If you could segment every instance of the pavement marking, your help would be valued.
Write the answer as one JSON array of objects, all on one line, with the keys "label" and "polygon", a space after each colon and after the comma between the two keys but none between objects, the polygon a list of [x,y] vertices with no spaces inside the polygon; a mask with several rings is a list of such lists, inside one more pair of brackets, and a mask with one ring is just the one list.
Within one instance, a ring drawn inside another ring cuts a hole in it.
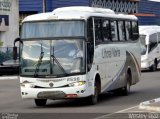
[{"label": "pavement marking", "polygon": [[118,111],[110,114],[103,115],[99,117],[93,118],[96,119],[101,119],[111,116],[115,114],[124,112],[128,110],[130,110],[139,106],[138,104],[137,106],[135,106],[121,110]]},{"label": "pavement marking", "polygon": [[146,111],[129,111],[126,113],[146,113]]},{"label": "pavement marking", "polygon": [[0,80],[15,80],[19,79],[19,76],[2,76],[1,78],[0,76]]},{"label": "pavement marking", "polygon": [[155,98],[157,99],[148,100],[150,101],[141,102],[139,105],[139,109],[147,110],[160,112],[160,107],[156,106],[151,106],[151,104],[155,103],[159,103],[160,102],[160,98]]}]

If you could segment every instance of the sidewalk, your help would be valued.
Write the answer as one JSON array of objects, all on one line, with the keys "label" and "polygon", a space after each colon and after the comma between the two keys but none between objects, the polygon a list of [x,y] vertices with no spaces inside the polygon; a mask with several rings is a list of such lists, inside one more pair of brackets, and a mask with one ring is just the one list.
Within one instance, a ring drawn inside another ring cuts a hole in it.
[{"label": "sidewalk", "polygon": [[19,76],[0,76],[0,80],[18,80],[19,78]]},{"label": "sidewalk", "polygon": [[156,112],[160,112],[160,98],[156,98],[158,99],[155,99],[148,101],[143,102],[139,104],[139,109],[150,111]]}]

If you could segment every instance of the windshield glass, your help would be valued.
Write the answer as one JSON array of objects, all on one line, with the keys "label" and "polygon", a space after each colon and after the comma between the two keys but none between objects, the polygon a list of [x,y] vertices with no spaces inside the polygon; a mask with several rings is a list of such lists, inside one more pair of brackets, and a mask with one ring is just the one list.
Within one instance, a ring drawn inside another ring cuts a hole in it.
[{"label": "windshield glass", "polygon": [[48,38],[57,37],[84,37],[84,30],[85,32],[84,27],[84,21],[80,21],[76,20],[77,21],[51,21],[35,22],[29,22],[23,23],[22,28],[22,32],[21,37],[22,39],[37,38],[46,38],[50,37]]},{"label": "windshield glass", "polygon": [[146,39],[146,35],[140,35],[139,39],[140,37],[141,47],[141,55],[145,55],[147,51]]},{"label": "windshield glass", "polygon": [[38,76],[46,76],[50,75],[53,76],[68,75],[76,73],[84,73],[85,71],[85,65],[84,40],[80,39],[65,40],[63,39],[61,40],[43,40],[25,41],[23,42],[21,58],[21,75]]}]

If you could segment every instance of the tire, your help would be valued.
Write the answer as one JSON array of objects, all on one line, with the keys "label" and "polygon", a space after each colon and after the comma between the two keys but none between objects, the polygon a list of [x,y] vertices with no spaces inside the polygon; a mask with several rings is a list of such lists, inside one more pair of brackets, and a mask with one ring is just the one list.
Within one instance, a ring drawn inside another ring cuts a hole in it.
[{"label": "tire", "polygon": [[45,106],[46,105],[47,99],[35,99],[35,102],[36,106]]},{"label": "tire", "polygon": [[97,104],[98,100],[99,90],[98,84],[99,83],[95,82],[94,89],[94,95],[90,96],[89,98],[88,96],[88,100],[89,104],[93,105]]},{"label": "tire", "polygon": [[155,71],[157,70],[157,62],[155,60],[154,63],[150,68],[150,70],[154,72]]},{"label": "tire", "polygon": [[131,80],[131,74],[127,73],[126,85],[123,89],[122,87],[121,93],[124,97],[125,96],[129,95],[130,91],[131,83],[132,78]]}]

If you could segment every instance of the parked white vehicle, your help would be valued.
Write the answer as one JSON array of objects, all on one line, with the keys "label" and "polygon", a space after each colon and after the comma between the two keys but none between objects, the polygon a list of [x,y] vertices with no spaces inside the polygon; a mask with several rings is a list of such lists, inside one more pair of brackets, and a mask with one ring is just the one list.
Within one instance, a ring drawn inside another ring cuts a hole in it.
[{"label": "parked white vehicle", "polygon": [[23,20],[21,36],[20,41],[21,41],[20,50],[20,77],[22,98],[28,98],[35,99],[36,106],[45,106],[47,99],[60,99],[81,98],[88,97],[89,102],[93,104],[97,103],[98,95],[105,92],[119,90],[122,94],[127,95],[130,91],[130,86],[136,84],[140,79],[140,44],[138,30],[138,22],[137,17],[130,15],[115,14],[114,11],[108,9],[85,7],[67,7],[63,8],[59,8],[50,13],[46,13],[29,16]]},{"label": "parked white vehicle", "polygon": [[156,70],[160,60],[160,26],[139,26],[139,30],[141,45],[141,67],[142,71],[144,69],[151,69],[149,70],[154,71]]}]

